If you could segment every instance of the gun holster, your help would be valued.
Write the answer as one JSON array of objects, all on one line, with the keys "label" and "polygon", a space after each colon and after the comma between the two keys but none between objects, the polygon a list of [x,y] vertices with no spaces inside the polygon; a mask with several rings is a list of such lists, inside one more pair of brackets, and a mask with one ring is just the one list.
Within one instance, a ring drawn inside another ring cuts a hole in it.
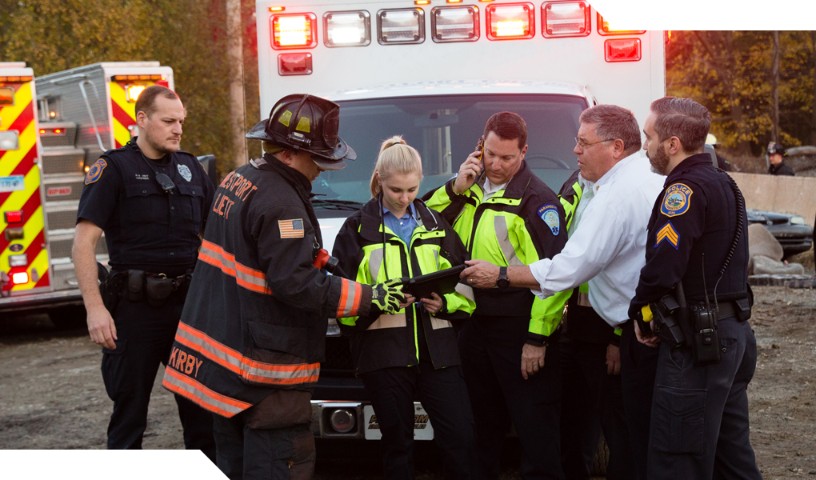
[{"label": "gun holster", "polygon": [[684,331],[683,324],[685,309],[681,307],[677,299],[673,295],[669,294],[664,296],[657,302],[650,305],[654,317],[653,322],[653,330],[663,341],[673,348],[678,348],[686,345],[686,335]]}]

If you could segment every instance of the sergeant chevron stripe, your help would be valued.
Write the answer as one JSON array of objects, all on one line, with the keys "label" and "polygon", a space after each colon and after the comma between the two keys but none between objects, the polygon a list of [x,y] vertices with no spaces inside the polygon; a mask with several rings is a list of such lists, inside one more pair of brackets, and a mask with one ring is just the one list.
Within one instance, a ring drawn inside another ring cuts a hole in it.
[{"label": "sergeant chevron stripe", "polygon": [[672,222],[667,222],[662,228],[657,231],[656,236],[655,247],[657,247],[661,242],[665,241],[672,245],[676,249],[678,248],[680,236],[679,235],[671,223]]}]

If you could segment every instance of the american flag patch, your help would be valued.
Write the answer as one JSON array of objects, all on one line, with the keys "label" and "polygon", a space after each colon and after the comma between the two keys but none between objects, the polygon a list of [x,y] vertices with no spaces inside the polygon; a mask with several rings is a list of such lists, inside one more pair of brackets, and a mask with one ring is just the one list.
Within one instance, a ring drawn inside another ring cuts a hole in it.
[{"label": "american flag patch", "polygon": [[285,220],[279,220],[278,223],[280,231],[281,238],[304,238],[304,228],[302,219],[287,219]]}]

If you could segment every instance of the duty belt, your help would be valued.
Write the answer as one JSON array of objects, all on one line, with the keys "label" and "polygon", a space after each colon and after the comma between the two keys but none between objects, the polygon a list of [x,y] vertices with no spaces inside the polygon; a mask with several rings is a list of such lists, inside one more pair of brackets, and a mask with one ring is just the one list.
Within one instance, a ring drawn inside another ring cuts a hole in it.
[{"label": "duty belt", "polygon": [[[727,318],[735,318],[739,320],[738,309],[733,301],[726,302],[722,302],[717,304],[717,319],[720,320]],[[694,304],[704,306],[705,304],[699,302]]]}]

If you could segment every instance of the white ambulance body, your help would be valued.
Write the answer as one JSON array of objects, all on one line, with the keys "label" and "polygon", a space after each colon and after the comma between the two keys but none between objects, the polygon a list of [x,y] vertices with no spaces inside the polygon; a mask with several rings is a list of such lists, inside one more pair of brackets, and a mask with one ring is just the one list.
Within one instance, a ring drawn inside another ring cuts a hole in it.
[{"label": "white ambulance body", "polygon": [[[426,0],[258,0],[256,5],[261,114],[265,119],[277,99],[292,93],[310,93],[328,98],[340,104],[340,136],[357,150],[358,158],[343,170],[322,173],[314,185],[315,204],[328,250],[344,218],[370,198],[368,183],[381,142],[392,135],[401,135],[422,154],[424,175],[422,193],[437,187],[452,177],[475,146],[487,118],[497,111],[517,111],[528,123],[528,165],[556,192],[578,165],[573,149],[581,110],[598,103],[621,105],[633,111],[642,127],[652,101],[665,95],[664,31],[613,31],[587,1]],[[336,393],[354,382],[350,370],[347,345],[333,342],[335,331],[330,327],[326,359],[315,395],[316,420],[315,433],[322,437],[378,438],[371,411],[365,399]],[[421,418],[427,419],[417,402],[417,438],[432,438]],[[345,405],[328,400],[356,400]]]}]

